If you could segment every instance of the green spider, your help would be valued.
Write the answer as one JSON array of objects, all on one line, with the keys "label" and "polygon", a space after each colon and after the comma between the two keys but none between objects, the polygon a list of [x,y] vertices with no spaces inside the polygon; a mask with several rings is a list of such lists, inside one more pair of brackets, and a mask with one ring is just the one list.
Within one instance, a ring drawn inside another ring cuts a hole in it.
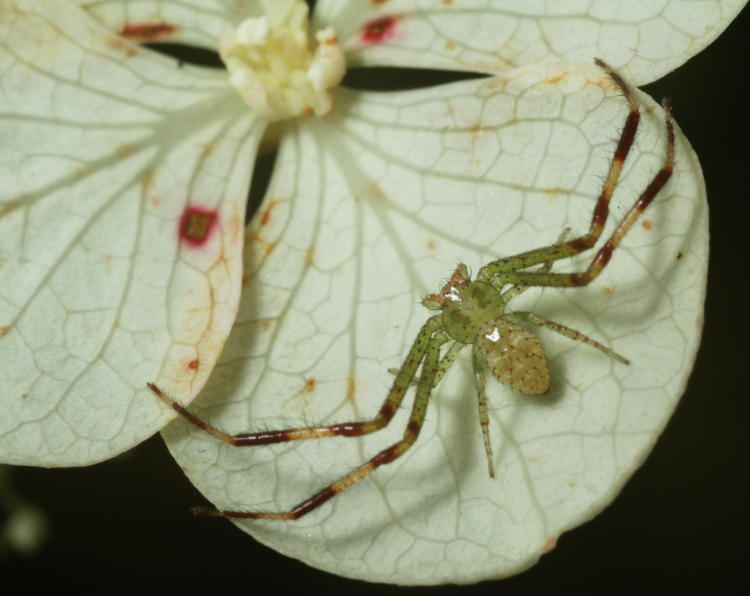
[{"label": "green spider", "polygon": [[489,418],[485,387],[485,369],[507,386],[524,394],[544,394],[549,390],[550,375],[543,349],[535,334],[524,326],[529,324],[543,327],[579,342],[587,343],[612,358],[629,365],[628,360],[596,341],[575,330],[532,313],[508,310],[507,304],[529,287],[584,287],[597,277],[609,261],[614,250],[647,206],[652,202],[671,176],[674,157],[674,133],[669,104],[665,101],[667,142],[664,164],[584,272],[550,273],[553,262],[591,249],[599,239],[608,216],[609,204],[637,131],[640,115],[633,93],[621,77],[598,58],[595,62],[612,78],[622,91],[630,110],[623,127],[587,233],[572,240],[565,239],[569,230],[565,230],[555,244],[497,260],[483,266],[472,281],[466,265],[460,263],[440,292],[423,298],[422,304],[429,309],[442,311],[427,320],[419,332],[393,382],[392,388],[373,420],[231,435],[211,426],[187,411],[153,384],[147,385],[160,399],[197,427],[232,445],[253,446],[321,437],[365,435],[384,428],[394,416],[410,386],[416,383],[416,396],[403,437],[354,470],[285,512],[219,511],[201,508],[194,508],[195,514],[250,519],[297,519],[313,510],[384,464],[394,461],[414,444],[422,427],[431,393],[465,346],[471,345],[473,369],[477,390],[480,422],[490,477],[494,476],[493,457],[489,436]]}]

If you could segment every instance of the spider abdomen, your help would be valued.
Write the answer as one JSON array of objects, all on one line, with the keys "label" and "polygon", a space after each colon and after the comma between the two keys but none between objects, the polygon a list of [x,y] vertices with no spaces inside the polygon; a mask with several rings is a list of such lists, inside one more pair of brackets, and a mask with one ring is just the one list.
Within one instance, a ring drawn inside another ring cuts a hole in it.
[{"label": "spider abdomen", "polygon": [[535,395],[547,393],[549,387],[549,371],[543,349],[537,337],[530,331],[513,322],[501,317],[496,317],[485,322],[479,330],[475,342],[492,374],[504,384],[523,393]]}]

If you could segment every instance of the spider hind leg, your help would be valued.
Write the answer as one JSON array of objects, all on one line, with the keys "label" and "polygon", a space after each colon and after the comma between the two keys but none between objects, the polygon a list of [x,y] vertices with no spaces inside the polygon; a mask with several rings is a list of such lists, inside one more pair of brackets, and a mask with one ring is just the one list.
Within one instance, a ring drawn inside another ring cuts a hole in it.
[{"label": "spider hind leg", "polygon": [[369,460],[287,511],[281,512],[265,512],[221,511],[202,508],[194,508],[193,513],[199,515],[245,519],[295,520],[312,511],[365,477],[382,465],[390,463],[405,453],[416,441],[423,425],[430,396],[434,386],[440,353],[441,341],[435,341],[427,347],[417,388],[417,393],[406,429],[401,440],[384,449]]}]

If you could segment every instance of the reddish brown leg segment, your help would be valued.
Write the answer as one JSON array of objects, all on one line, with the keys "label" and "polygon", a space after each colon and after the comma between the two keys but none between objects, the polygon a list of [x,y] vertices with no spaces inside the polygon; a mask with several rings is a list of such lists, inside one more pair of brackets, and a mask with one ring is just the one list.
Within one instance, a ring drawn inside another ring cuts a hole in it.
[{"label": "reddish brown leg segment", "polygon": [[[665,101],[667,138],[668,140],[664,165],[656,174],[613,234],[597,253],[586,271],[579,273],[551,273],[532,271],[516,271],[527,266],[517,261],[522,257],[512,257],[498,261],[492,283],[499,287],[509,284],[524,286],[570,287],[586,285],[598,276],[610,260],[612,253],[641,214],[655,198],[672,175],[674,160],[674,148],[675,140],[670,105]],[[549,256],[553,249],[542,249],[524,254],[531,255],[538,252],[537,257],[546,255],[553,260],[572,255]],[[564,247],[576,243],[587,235],[560,246]],[[585,246],[572,254],[585,250],[589,246]]]},{"label": "reddish brown leg segment", "polygon": [[663,105],[666,113],[667,145],[665,163],[640,196],[638,200],[604,246],[599,251],[586,271],[580,274],[571,274],[573,277],[571,285],[585,285],[595,278],[608,263],[614,250],[641,214],[651,203],[666,184],[673,172],[674,160],[675,137],[670,104],[668,100],[664,100]]},{"label": "reddish brown leg segment", "polygon": [[490,281],[496,278],[501,285],[509,284],[520,285],[570,285],[557,283],[546,283],[550,279],[557,279],[567,274],[547,274],[539,272],[516,272],[535,265],[554,261],[575,255],[594,246],[601,234],[609,213],[609,205],[620,176],[624,163],[631,148],[637,131],[640,119],[640,110],[632,92],[624,80],[603,61],[596,59],[596,64],[602,68],[618,85],[627,101],[630,109],[624,125],[603,186],[593,212],[589,233],[566,242],[562,242],[550,247],[528,251],[514,256],[497,260],[481,268],[477,276],[478,280]]},{"label": "reddish brown leg segment", "polygon": [[160,399],[192,424],[227,443],[236,446],[256,446],[298,440],[335,436],[358,436],[374,432],[386,426],[390,421],[400,405],[432,338],[433,334],[440,329],[439,316],[429,319],[423,326],[401,368],[386,399],[377,415],[372,420],[340,423],[331,425],[302,427],[290,429],[234,434],[227,433],[209,424],[191,413],[162,391],[154,383],[147,383],[148,388]]},{"label": "reddish brown leg segment", "polygon": [[382,465],[390,463],[405,453],[416,441],[423,424],[429,399],[437,372],[441,343],[435,342],[428,347],[417,388],[417,394],[403,438],[398,442],[385,449],[350,473],[343,476],[331,484],[286,512],[263,512],[219,511],[202,508],[194,508],[193,512],[198,515],[251,519],[296,520],[318,507],[374,471]]}]

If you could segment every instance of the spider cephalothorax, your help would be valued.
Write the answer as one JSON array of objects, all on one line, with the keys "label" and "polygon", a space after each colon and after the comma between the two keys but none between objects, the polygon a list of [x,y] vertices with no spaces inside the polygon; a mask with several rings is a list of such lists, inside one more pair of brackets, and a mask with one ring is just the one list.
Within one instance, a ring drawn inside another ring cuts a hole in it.
[{"label": "spider cephalothorax", "polygon": [[543,394],[549,390],[549,371],[541,344],[534,334],[513,321],[510,313],[506,313],[506,302],[500,289],[485,281],[471,280],[466,265],[460,264],[440,292],[424,299],[422,304],[432,309],[438,308],[442,310],[441,321],[443,327],[452,340],[467,345],[472,344],[474,353],[498,380],[511,388],[527,394]]},{"label": "spider cephalothorax", "polygon": [[575,330],[530,312],[508,310],[507,304],[529,287],[570,287],[585,286],[597,277],[609,261],[615,249],[646,207],[652,202],[671,176],[674,156],[674,134],[669,106],[665,104],[667,140],[664,163],[614,232],[599,250],[583,272],[551,272],[553,263],[592,248],[600,238],[609,212],[609,204],[637,131],[640,113],[633,93],[619,75],[598,59],[597,64],[613,79],[627,100],[629,111],[595,207],[588,233],[566,241],[569,230],[564,230],[556,243],[491,262],[481,268],[473,281],[465,265],[460,264],[440,291],[423,299],[422,304],[430,310],[441,310],[423,324],[394,380],[391,388],[377,415],[370,420],[233,435],[223,432],[192,415],[153,384],[148,385],[158,397],[193,424],[232,445],[249,446],[333,436],[359,436],[379,430],[390,422],[410,387],[416,383],[416,395],[407,426],[401,440],[386,448],[360,466],[289,510],[282,512],[217,511],[200,508],[195,513],[237,518],[296,519],[313,510],[381,466],[398,458],[414,444],[422,427],[431,394],[462,349],[472,345],[472,362],[476,386],[480,422],[490,475],[494,476],[494,459],[490,442],[488,406],[485,391],[485,369],[507,386],[526,394],[544,394],[550,387],[550,374],[541,344],[527,326],[543,327],[575,341],[585,343],[627,365],[627,360],[607,347]]}]

